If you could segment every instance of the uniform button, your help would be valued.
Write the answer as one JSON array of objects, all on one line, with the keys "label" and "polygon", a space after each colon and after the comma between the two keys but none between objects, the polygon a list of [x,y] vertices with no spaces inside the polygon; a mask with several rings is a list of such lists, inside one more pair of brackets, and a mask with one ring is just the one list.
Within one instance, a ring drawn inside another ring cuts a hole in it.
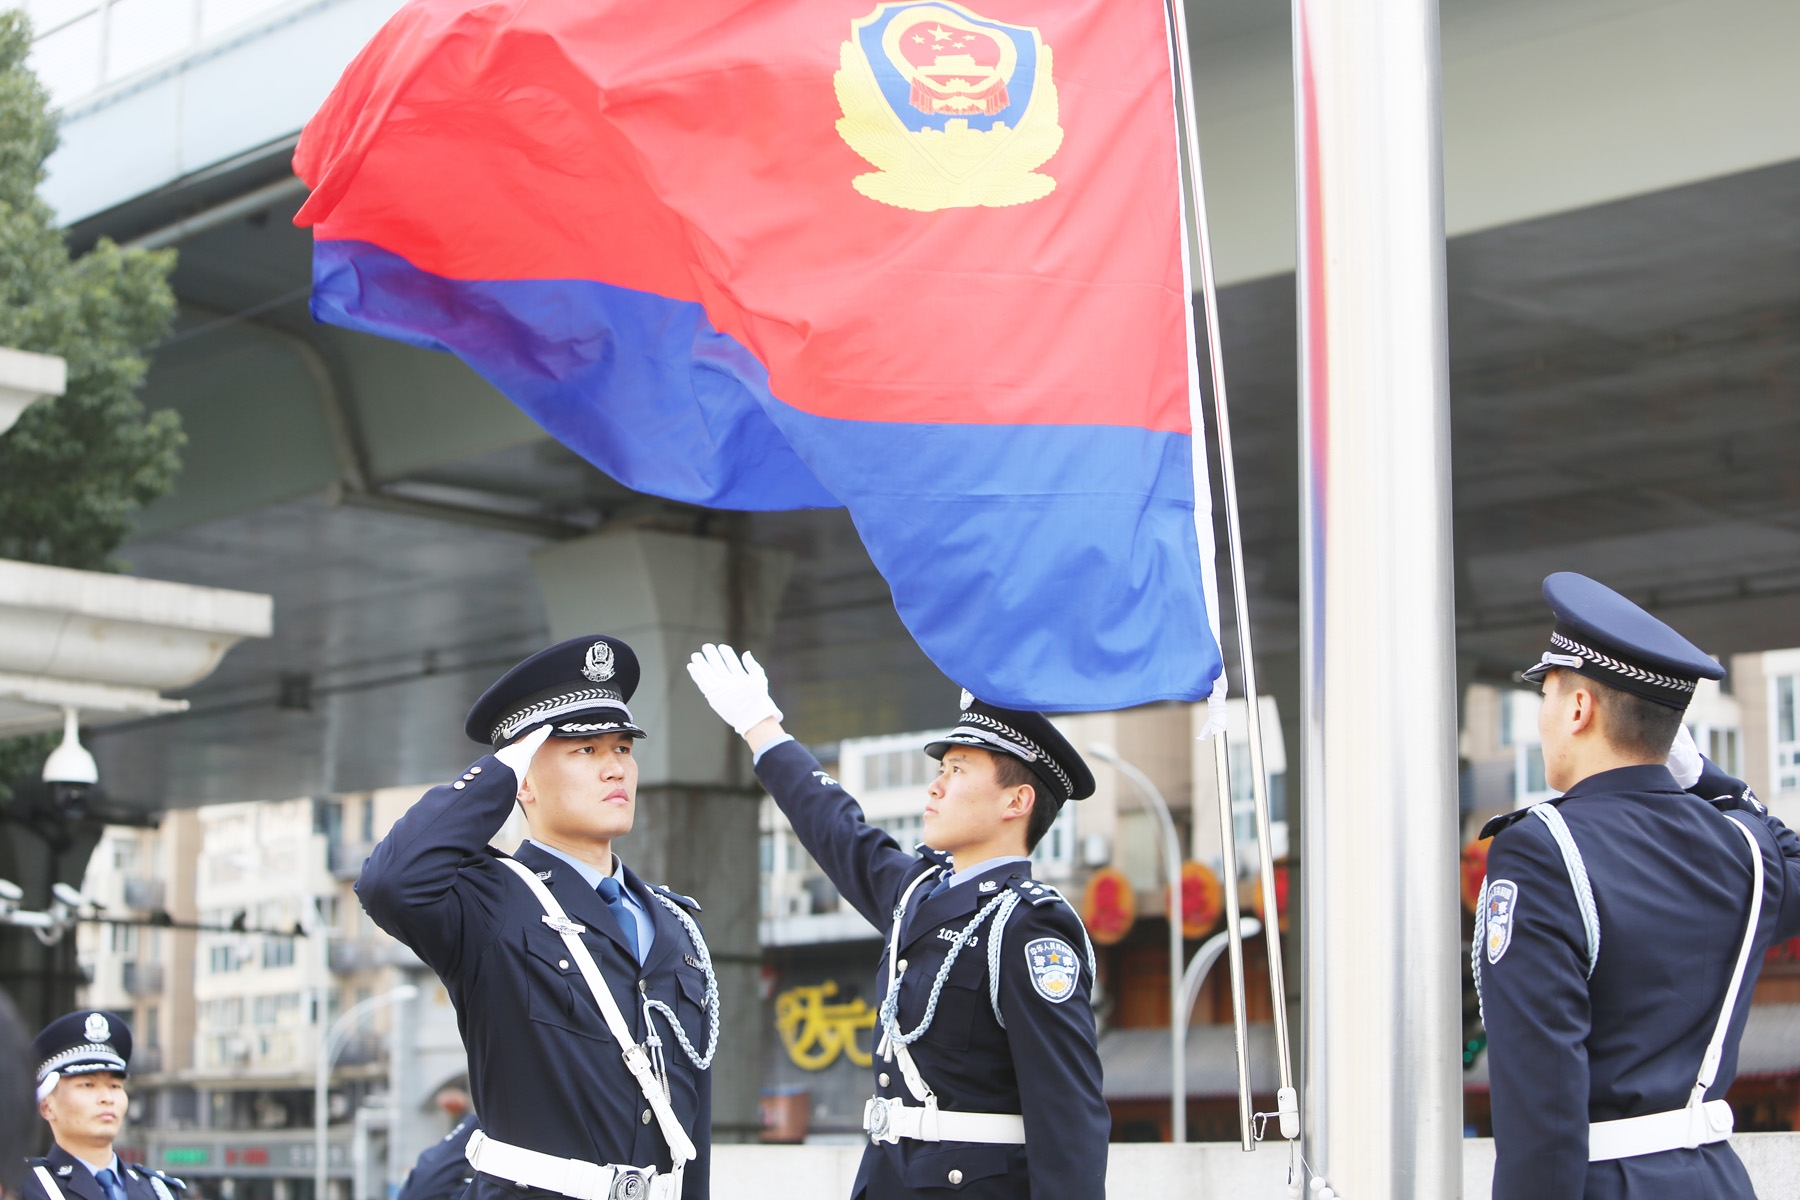
[{"label": "uniform button", "polygon": [[472,774],[465,773],[465,775],[461,777],[464,781],[468,781],[474,779]]},{"label": "uniform button", "polygon": [[900,972],[904,972],[907,968],[907,960],[901,959],[897,964],[897,970]]},{"label": "uniform button", "polygon": [[479,765],[470,767],[470,774],[479,774],[483,771]]},{"label": "uniform button", "polygon": [[886,1073],[881,1073],[878,1077],[878,1084],[883,1087],[887,1087],[890,1082],[890,1076]]},{"label": "uniform button", "polygon": [[462,790],[467,786],[463,781],[459,780],[452,785],[455,790]]},{"label": "uniform button", "polygon": [[558,962],[559,969],[566,970],[568,969],[570,965],[568,959],[563,959]]},{"label": "uniform button", "polygon": [[642,1112],[641,1120],[642,1124],[647,1125],[651,1122],[653,1115],[651,1109],[647,1109]]},{"label": "uniform button", "polygon": [[948,1174],[948,1182],[953,1186],[960,1185],[963,1180],[963,1173],[958,1169],[952,1169]]}]

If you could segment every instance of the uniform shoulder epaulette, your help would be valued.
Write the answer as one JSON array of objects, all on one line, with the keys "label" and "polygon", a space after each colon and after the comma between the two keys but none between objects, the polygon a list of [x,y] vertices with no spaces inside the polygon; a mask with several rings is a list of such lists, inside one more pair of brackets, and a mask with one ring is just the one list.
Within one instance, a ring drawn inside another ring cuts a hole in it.
[{"label": "uniform shoulder epaulette", "polygon": [[46,1157],[29,1157],[24,1160],[27,1168],[49,1167],[49,1159]]},{"label": "uniform shoulder epaulette", "polygon": [[1721,812],[1746,811],[1759,816],[1766,816],[1768,811],[1766,806],[1756,797],[1751,789],[1746,786],[1741,794],[1727,794],[1709,799],[1709,803]]},{"label": "uniform shoulder epaulette", "polygon": [[666,886],[659,884],[651,884],[652,889],[692,912],[697,913],[702,912],[702,907],[694,898],[675,892]]},{"label": "uniform shoulder epaulette", "polygon": [[1053,904],[1060,901],[1066,905],[1068,902],[1056,888],[1047,883],[1027,877],[1018,877],[1011,881],[1011,887],[1023,900],[1039,906]]},{"label": "uniform shoulder epaulette", "polygon": [[915,852],[919,857],[940,867],[948,869],[953,867],[952,856],[945,852],[937,850],[923,843],[918,843],[914,848]]},{"label": "uniform shoulder epaulette", "polygon": [[159,1169],[151,1169],[150,1173],[170,1186],[184,1192],[189,1189],[184,1180],[170,1175]]},{"label": "uniform shoulder epaulette", "polygon": [[[1524,819],[1538,805],[1531,805],[1492,818],[1484,825],[1478,835],[1478,839],[1484,840],[1492,838],[1502,831]],[[1546,801],[1541,803],[1555,803],[1555,801]]]}]

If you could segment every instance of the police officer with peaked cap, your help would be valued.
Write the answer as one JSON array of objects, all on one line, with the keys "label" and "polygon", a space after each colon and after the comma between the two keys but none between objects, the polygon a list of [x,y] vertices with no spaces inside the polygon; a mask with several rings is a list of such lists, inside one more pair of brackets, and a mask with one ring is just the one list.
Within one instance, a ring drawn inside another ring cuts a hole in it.
[{"label": "police officer with peaked cap", "polygon": [[[355,889],[375,922],[414,950],[442,979],[456,1008],[470,1073],[470,1092],[484,1125],[470,1137],[466,1156],[476,1172],[470,1200],[572,1197],[576,1200],[695,1200],[708,1195],[712,1063],[718,1040],[718,991],[695,900],[642,880],[613,853],[613,841],[632,829],[638,784],[633,742],[644,735],[627,706],[640,678],[637,657],[624,641],[595,634],[550,646],[511,669],[476,702],[466,721],[468,736],[495,747],[452,783],[429,790],[374,849]],[[511,857],[489,846],[517,800],[532,834]]]},{"label": "police officer with peaked cap", "polygon": [[1697,680],[1722,678],[1722,668],[1670,627],[1594,579],[1562,572],[1544,580],[1544,595],[1556,617],[1549,650],[1522,676],[1543,686],[1539,724],[1547,781],[1562,797],[1494,819],[1482,832],[1493,837],[1471,953],[1489,1039],[1492,1118],[1496,1145],[1494,1200],[1610,1200],[1629,1197],[1750,1198],[1755,1193],[1729,1142],[1734,1118],[1726,1101],[1750,1000],[1765,949],[1800,932],[1800,841],[1740,784],[1706,763],[1679,781],[1666,764]]},{"label": "police officer with peaked cap", "polygon": [[38,1111],[49,1125],[55,1142],[47,1156],[27,1160],[22,1195],[29,1200],[174,1200],[187,1189],[183,1182],[154,1169],[121,1162],[112,1146],[122,1128],[128,1105],[124,1086],[133,1040],[128,1025],[113,1013],[83,1009],[56,1019],[39,1033],[33,1043]]},{"label": "police officer with peaked cap", "polygon": [[1110,1115],[1104,1099],[1091,994],[1095,959],[1080,917],[1054,888],[1033,879],[1029,856],[1065,802],[1091,796],[1095,781],[1081,758],[1044,716],[985,704],[965,691],[956,729],[923,749],[942,764],[924,805],[924,840],[916,858],[866,819],[855,801],[782,726],[763,671],[752,656],[711,644],[693,656],[689,670],[710,704],[752,747],[758,774],[805,846],[850,905],[885,935],[886,946],[877,971],[876,1088],[865,1109],[866,1148],[852,1193],[853,1200],[956,1193],[999,1200],[1097,1200],[1104,1195]]}]

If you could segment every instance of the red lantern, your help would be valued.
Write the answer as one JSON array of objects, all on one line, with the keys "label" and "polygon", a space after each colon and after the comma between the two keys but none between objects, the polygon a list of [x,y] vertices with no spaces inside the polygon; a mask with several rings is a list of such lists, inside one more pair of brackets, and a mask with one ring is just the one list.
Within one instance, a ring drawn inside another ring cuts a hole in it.
[{"label": "red lantern", "polygon": [[[1217,876],[1205,865],[1190,860],[1182,864],[1182,936],[1191,939],[1202,937],[1216,926],[1223,913],[1223,888]],[[1169,907],[1167,891],[1165,888],[1164,906],[1166,914]]]},{"label": "red lantern", "polygon": [[1108,867],[1097,870],[1089,880],[1084,891],[1081,914],[1093,941],[1100,945],[1114,945],[1128,934],[1136,920],[1136,896],[1128,878],[1116,868]]}]

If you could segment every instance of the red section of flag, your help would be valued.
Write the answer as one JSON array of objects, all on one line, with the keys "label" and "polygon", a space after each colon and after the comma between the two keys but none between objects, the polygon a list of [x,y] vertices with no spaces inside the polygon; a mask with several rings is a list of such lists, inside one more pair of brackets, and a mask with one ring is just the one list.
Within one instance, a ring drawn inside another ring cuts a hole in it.
[{"label": "red section of flag", "polygon": [[939,5],[978,20],[1037,30],[1054,89],[986,77],[1001,60],[999,35],[958,31],[926,61],[905,50],[919,111],[994,115],[1023,94],[1061,133],[1037,172],[1056,181],[1047,195],[1003,204],[917,211],[863,195],[851,181],[878,169],[838,129],[850,119],[838,79],[854,52],[852,24],[869,10],[825,0],[748,4],[726,0],[413,0],[364,49],[305,132],[294,162],[314,191],[299,219],[323,238],[370,242],[437,276],[466,280],[587,279],[702,304],[713,326],[744,344],[769,370],[773,394],[801,410],[831,418],[928,423],[1117,425],[1188,432],[1188,298],[1185,293],[1167,45],[1160,6],[1091,0],[984,0],[975,8]]}]

